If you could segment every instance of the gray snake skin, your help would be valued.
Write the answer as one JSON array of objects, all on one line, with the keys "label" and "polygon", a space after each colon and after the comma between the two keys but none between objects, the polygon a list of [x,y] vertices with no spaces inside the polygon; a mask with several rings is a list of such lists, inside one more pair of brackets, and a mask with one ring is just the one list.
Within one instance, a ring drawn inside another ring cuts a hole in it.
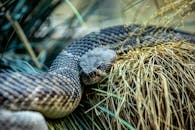
[{"label": "gray snake skin", "polygon": [[[117,47],[122,47],[126,49],[128,45],[134,45],[139,39],[139,43],[147,42],[162,41],[178,40],[185,39],[191,42],[195,42],[195,36],[187,33],[177,31],[170,29],[159,27],[151,26],[143,27],[139,25],[121,25],[103,29],[98,32],[93,32],[79,39],[74,41],[70,44],[57,56],[52,65],[47,73],[21,73],[17,72],[13,73],[0,73],[0,130],[46,130],[48,129],[44,119],[42,115],[48,118],[60,118],[65,116],[73,111],[78,105],[81,99],[83,89],[80,82],[80,73],[82,69],[79,64],[80,60],[83,55],[87,54],[88,51],[98,47],[103,48],[108,48],[113,50],[117,53],[118,50]],[[113,46],[118,46],[114,48]]]}]

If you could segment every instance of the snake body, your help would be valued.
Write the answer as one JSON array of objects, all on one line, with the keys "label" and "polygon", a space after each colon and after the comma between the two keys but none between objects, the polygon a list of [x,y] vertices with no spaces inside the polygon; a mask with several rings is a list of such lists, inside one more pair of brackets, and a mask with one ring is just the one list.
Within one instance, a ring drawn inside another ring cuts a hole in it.
[{"label": "snake body", "polygon": [[[181,39],[185,39],[191,41],[195,41],[194,35],[177,31],[170,29],[152,26],[148,26],[144,28],[139,25],[127,25],[129,26],[120,25],[118,26],[110,27],[103,29],[98,32],[93,32],[79,39],[74,41],[65,48],[56,58],[47,73],[21,73],[17,72],[13,73],[0,73],[0,115],[1,113],[0,122],[0,129],[4,130],[9,129],[47,129],[47,127],[42,114],[46,117],[51,118],[60,118],[65,116],[73,111],[78,105],[81,99],[83,90],[81,86],[80,79],[80,71],[82,70],[79,64],[81,57],[87,53],[88,51],[98,47],[105,47],[110,48],[114,46],[123,46],[125,49],[127,45],[135,45],[139,37],[139,43],[142,43],[146,41],[151,42],[159,40],[168,41],[172,39],[176,40]],[[118,51],[116,48],[112,50]]]}]

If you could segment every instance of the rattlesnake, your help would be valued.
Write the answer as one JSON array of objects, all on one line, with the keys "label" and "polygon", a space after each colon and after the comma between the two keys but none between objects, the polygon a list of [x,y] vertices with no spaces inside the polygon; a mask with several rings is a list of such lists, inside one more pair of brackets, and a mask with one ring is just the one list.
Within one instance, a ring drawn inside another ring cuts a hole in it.
[{"label": "rattlesnake", "polygon": [[[101,66],[107,66],[114,59],[115,55],[119,53],[120,48],[126,48],[123,50],[127,50],[128,46],[137,43],[163,42],[173,40],[186,40],[194,42],[195,40],[195,36],[187,33],[176,31],[172,29],[152,26],[148,26],[144,27],[139,25],[119,25],[117,26],[109,27],[101,30],[98,32],[93,32],[79,39],[74,41],[65,48],[56,58],[47,73],[21,73],[17,72],[11,73],[0,73],[0,129],[3,130],[10,129],[14,130],[18,129],[25,130],[29,129],[36,130],[44,130],[48,129],[46,125],[45,120],[42,115],[48,118],[61,118],[72,112],[78,105],[81,99],[83,90],[80,81],[81,72],[88,76],[100,67],[103,72],[105,68]],[[105,52],[110,52],[107,54],[103,55]]]}]

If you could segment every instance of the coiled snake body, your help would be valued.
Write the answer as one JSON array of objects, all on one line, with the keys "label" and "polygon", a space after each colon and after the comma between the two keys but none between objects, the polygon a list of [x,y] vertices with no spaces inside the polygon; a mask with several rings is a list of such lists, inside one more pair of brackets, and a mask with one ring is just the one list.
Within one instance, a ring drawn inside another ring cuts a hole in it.
[{"label": "coiled snake body", "polygon": [[[180,32],[170,29],[152,26],[148,26],[144,28],[139,25],[130,25],[128,26],[120,25],[100,30],[99,32],[94,32],[87,35],[73,42],[62,51],[57,57],[54,61],[48,73],[13,73],[0,73],[0,129],[4,130],[9,129],[26,129],[38,129],[42,130],[47,129],[45,121],[42,114],[49,118],[60,118],[72,112],[78,105],[81,99],[82,95],[82,88],[80,82],[80,71],[82,70],[79,64],[82,59],[83,55],[86,55],[88,51],[98,47],[103,48],[110,48],[114,46],[123,46],[125,49],[127,45],[134,45],[138,38],[140,43],[146,42],[153,42],[159,40],[164,41],[184,39],[191,41],[195,41],[195,36],[186,33]],[[112,49],[117,52],[117,49]]]}]

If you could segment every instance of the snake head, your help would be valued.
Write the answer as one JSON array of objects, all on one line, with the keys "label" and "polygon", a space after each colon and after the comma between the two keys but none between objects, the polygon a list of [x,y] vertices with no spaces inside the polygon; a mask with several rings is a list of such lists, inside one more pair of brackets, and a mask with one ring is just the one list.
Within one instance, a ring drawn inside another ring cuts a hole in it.
[{"label": "snake head", "polygon": [[116,55],[115,51],[111,50],[112,49],[97,47],[99,48],[94,48],[94,49],[89,51],[81,57],[80,62],[80,66],[82,69],[81,74],[81,78],[82,82],[86,85],[91,85],[97,83],[104,78],[106,74],[111,67],[114,60],[116,56]]}]

